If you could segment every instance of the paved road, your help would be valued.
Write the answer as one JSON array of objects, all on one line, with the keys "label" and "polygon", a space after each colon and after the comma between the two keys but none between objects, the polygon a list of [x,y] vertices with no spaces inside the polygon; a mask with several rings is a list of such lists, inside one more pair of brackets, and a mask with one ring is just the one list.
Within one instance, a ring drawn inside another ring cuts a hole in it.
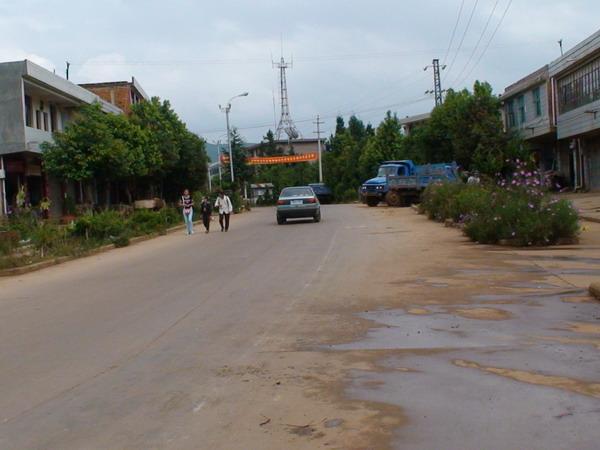
[{"label": "paved road", "polygon": [[230,233],[175,234],[17,278],[0,280],[0,449],[16,449],[367,449],[574,449],[597,449],[600,408],[599,308],[579,289],[591,277],[600,276],[600,248],[598,240],[570,249],[528,252],[502,251],[470,244],[455,230],[441,227],[407,210],[346,205],[324,207],[323,222],[276,226],[270,208],[234,217]]},{"label": "paved road", "polygon": [[[229,396],[228,371],[260,352],[272,329],[283,320],[290,325],[289,310],[298,302],[336,249],[336,232],[357,217],[351,207],[325,206],[323,223],[308,222],[277,226],[273,209],[263,209],[233,218],[230,232],[197,233],[190,237],[179,233],[18,278],[0,281],[0,449],[49,448],[59,449],[108,448],[227,448],[217,440],[227,441],[226,424],[236,418],[236,408],[253,408]],[[203,408],[215,410],[220,401],[230,401],[217,416],[205,417]]]}]

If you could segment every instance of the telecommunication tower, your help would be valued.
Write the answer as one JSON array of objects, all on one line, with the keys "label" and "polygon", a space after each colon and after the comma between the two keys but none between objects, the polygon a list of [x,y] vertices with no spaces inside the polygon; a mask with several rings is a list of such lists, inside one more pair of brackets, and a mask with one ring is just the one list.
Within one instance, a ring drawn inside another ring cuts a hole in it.
[{"label": "telecommunication tower", "polygon": [[280,98],[281,116],[275,133],[277,141],[281,139],[283,132],[288,136],[288,140],[300,138],[301,136],[296,126],[291,118],[289,110],[289,104],[286,79],[286,69],[292,67],[292,63],[286,63],[283,56],[282,56],[279,63],[273,63],[273,67],[278,68],[280,73]]}]

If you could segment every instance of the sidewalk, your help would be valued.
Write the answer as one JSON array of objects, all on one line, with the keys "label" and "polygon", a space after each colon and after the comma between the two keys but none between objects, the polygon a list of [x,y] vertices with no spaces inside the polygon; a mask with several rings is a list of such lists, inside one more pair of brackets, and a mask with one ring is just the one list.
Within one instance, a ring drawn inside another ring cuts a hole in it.
[{"label": "sidewalk", "polygon": [[593,192],[589,193],[569,193],[561,194],[557,197],[570,200],[580,212],[581,219],[588,221],[600,223],[600,192]]}]

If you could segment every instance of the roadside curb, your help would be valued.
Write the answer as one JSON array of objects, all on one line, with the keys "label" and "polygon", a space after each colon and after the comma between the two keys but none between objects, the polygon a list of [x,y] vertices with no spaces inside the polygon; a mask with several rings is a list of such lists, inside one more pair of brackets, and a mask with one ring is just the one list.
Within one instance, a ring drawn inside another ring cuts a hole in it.
[{"label": "roadside curb", "polygon": [[[116,249],[115,244],[107,244],[91,250],[81,255],[65,256],[55,258],[28,265],[0,270],[0,277],[7,277],[21,275],[37,271],[73,260],[80,259],[96,255]],[[130,239],[129,245],[133,245],[162,236],[159,232],[147,235],[139,236]],[[185,228],[185,224],[181,224],[167,229],[165,234],[169,234],[186,229]],[[193,221],[194,225],[199,225],[202,221]]]}]

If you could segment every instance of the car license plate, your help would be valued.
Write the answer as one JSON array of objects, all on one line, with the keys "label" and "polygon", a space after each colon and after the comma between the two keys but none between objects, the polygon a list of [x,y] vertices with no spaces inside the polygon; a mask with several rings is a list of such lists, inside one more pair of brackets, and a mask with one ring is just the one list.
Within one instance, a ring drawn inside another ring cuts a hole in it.
[{"label": "car license plate", "polygon": [[299,205],[303,204],[303,201],[301,200],[291,200],[290,204],[293,205]]}]

